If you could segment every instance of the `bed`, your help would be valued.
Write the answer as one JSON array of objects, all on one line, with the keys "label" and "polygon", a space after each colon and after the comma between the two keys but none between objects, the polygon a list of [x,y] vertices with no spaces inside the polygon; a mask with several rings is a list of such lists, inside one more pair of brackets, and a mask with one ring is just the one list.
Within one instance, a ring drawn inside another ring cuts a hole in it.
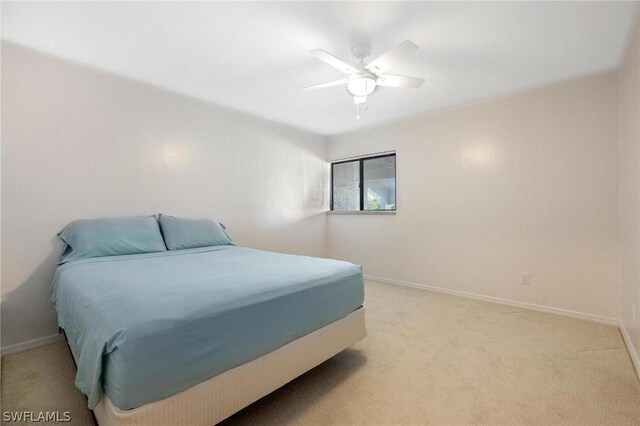
[{"label": "bed", "polygon": [[76,385],[86,395],[100,425],[167,424],[214,424],[224,419],[365,337],[363,280],[360,268],[348,262],[276,253],[228,245],[161,252],[91,258],[67,262],[58,267],[52,287],[52,300],[57,309],[59,325],[64,331],[77,365]]}]

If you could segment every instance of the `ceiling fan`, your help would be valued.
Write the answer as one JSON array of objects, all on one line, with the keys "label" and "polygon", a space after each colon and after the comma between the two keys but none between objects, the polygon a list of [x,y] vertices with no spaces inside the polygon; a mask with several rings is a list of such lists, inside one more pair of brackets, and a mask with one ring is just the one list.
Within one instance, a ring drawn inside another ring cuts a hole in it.
[{"label": "ceiling fan", "polygon": [[370,55],[371,49],[369,45],[363,44],[358,44],[352,47],[351,53],[359,60],[359,64],[353,66],[321,49],[310,51],[313,55],[349,76],[342,79],[306,87],[301,90],[305,91],[312,90],[346,84],[349,92],[353,97],[356,108],[356,116],[359,120],[359,108],[363,103],[366,111],[367,96],[374,92],[377,86],[409,88],[419,88],[425,80],[421,78],[390,74],[385,72],[407,57],[420,47],[408,39],[401,43],[370,63],[365,63],[365,59]]}]

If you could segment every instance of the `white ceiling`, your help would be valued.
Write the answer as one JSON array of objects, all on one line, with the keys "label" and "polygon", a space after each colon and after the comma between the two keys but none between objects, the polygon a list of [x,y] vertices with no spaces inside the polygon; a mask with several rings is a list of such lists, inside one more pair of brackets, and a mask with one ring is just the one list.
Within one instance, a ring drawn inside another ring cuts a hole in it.
[{"label": "white ceiling", "polygon": [[[369,2],[347,3],[181,3],[177,2],[95,3],[12,3],[2,2],[2,38],[6,40],[209,101],[324,135],[332,135],[528,88],[572,77],[610,69],[617,65],[637,6],[637,2],[537,3],[485,3]],[[309,50],[322,48],[351,63],[357,62],[350,54],[351,44],[368,40],[373,48],[371,60],[408,37],[421,47],[409,60],[394,67],[389,72],[427,78],[421,89],[378,88],[369,100],[367,112],[357,122],[352,99],[342,86],[307,92],[300,92],[301,87],[340,78],[342,74],[310,55]]]}]

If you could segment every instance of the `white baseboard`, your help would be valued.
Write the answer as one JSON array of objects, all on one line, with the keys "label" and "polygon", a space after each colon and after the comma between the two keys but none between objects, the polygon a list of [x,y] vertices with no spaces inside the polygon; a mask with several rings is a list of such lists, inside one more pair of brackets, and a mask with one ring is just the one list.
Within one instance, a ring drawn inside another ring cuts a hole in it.
[{"label": "white baseboard", "polygon": [[627,347],[630,357],[635,368],[636,373],[640,379],[640,358],[638,352],[634,346],[626,328],[624,321],[620,321],[619,326],[623,339]]},{"label": "white baseboard", "polygon": [[55,334],[19,343],[12,345],[5,346],[0,349],[1,355],[4,356],[13,354],[47,345],[65,340],[62,334]]},{"label": "white baseboard", "polygon": [[373,276],[365,275],[363,279],[380,282],[404,286],[426,290],[473,299],[505,305],[524,308],[532,310],[555,314],[611,325],[620,326],[620,320],[616,318],[580,312],[554,307],[546,306],[500,298],[462,291],[422,284]]}]

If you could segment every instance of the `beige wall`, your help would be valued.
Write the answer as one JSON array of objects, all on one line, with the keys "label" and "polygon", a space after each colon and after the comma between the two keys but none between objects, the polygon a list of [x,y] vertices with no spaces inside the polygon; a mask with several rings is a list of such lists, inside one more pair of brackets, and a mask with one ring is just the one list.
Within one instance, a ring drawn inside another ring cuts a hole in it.
[{"label": "beige wall", "polygon": [[620,161],[620,205],[621,277],[621,317],[628,341],[632,344],[632,356],[640,373],[640,361],[637,357],[640,353],[640,25],[637,15],[619,71],[618,97],[619,101],[619,139]]},{"label": "beige wall", "polygon": [[[87,217],[165,213],[220,218],[239,244],[273,250],[336,257],[362,264],[367,275],[573,311],[603,318],[619,318],[622,297],[622,315],[635,342],[640,342],[639,322],[630,321],[631,303],[640,304],[638,277],[638,220],[640,185],[638,166],[638,27],[619,76],[615,72],[578,79],[497,100],[479,103],[364,131],[330,138],[326,147],[322,138],[5,43],[2,47],[2,347],[55,334],[55,313],[48,300],[48,289],[61,247],[55,235],[71,219]],[[336,159],[396,149],[398,172],[398,212],[395,216],[326,215],[327,158]],[[533,274],[531,286],[519,284],[521,271]],[[622,295],[620,290],[619,246],[622,250]]]},{"label": "beige wall", "polygon": [[[501,99],[475,104],[373,129],[329,138],[329,160],[390,150],[397,150],[397,188],[398,210],[396,215],[330,215],[328,219],[328,255],[362,264],[366,275],[579,312],[607,318],[619,318],[618,227],[618,173],[616,73],[611,72],[567,82]],[[521,272],[531,272],[531,285],[520,285]]]},{"label": "beige wall", "polygon": [[2,347],[57,333],[55,313],[48,299],[49,287],[62,246],[55,235],[70,221],[77,218],[164,213],[189,216],[214,217],[224,222],[233,238],[241,245],[311,255],[322,255],[324,251],[328,171],[324,138],[287,128],[196,100],[30,51],[11,44],[2,44]]}]

